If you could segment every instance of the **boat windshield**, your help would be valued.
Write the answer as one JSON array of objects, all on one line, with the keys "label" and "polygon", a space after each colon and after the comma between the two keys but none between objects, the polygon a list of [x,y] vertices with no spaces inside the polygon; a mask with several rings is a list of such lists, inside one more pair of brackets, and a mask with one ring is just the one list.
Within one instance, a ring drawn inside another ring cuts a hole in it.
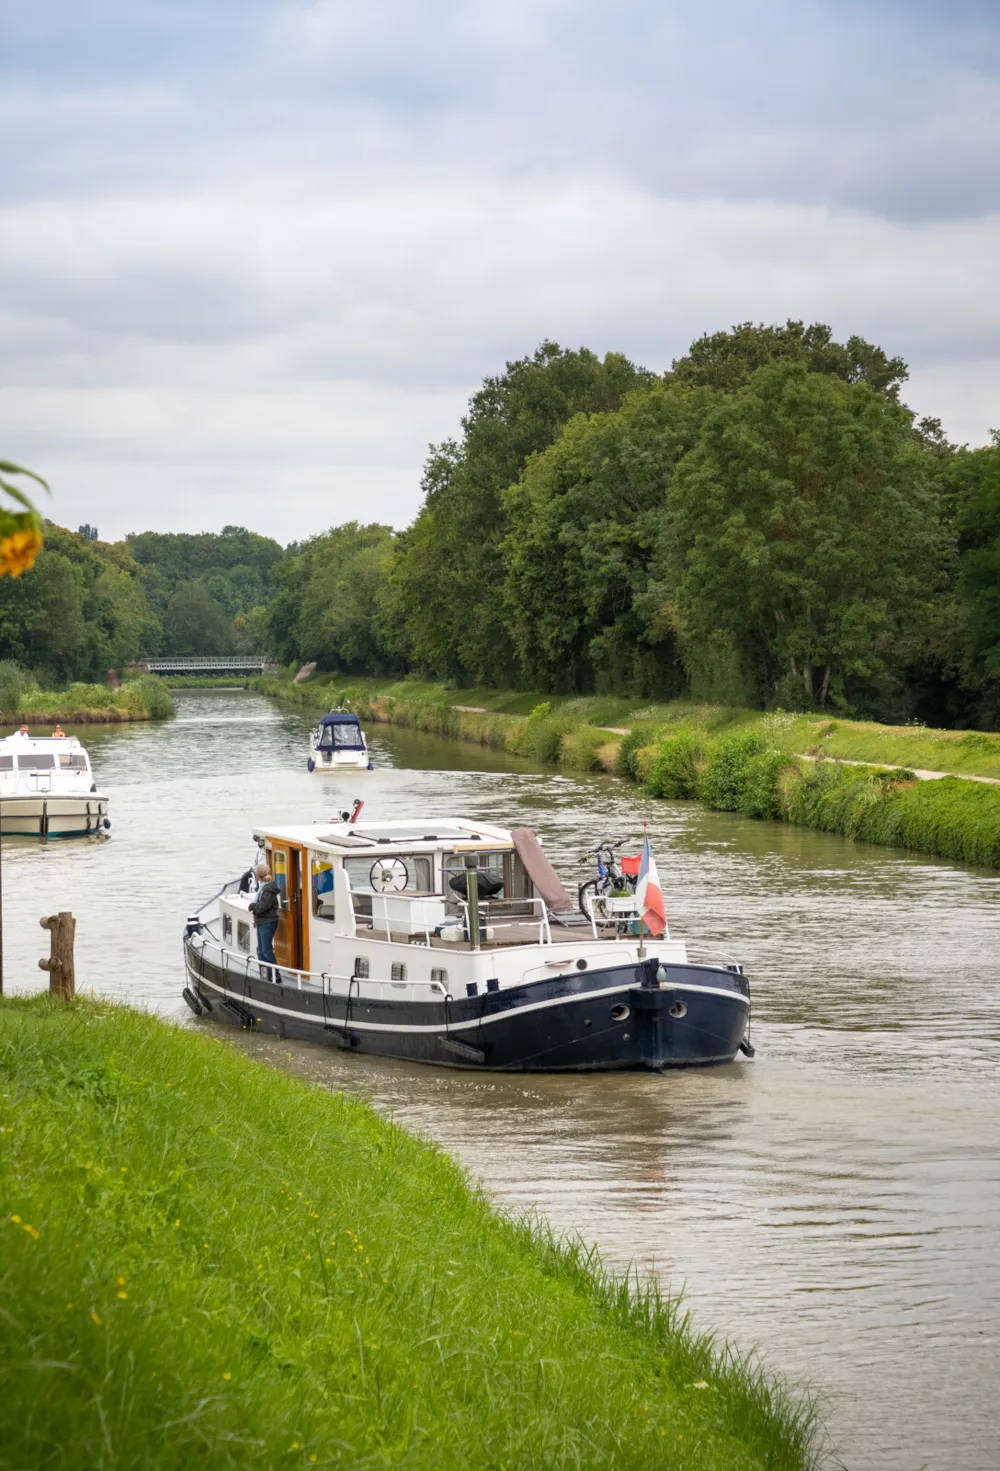
[{"label": "boat windshield", "polygon": [[356,722],[324,725],[320,731],[319,749],[363,749],[363,741],[360,725]]},{"label": "boat windshield", "polygon": [[54,754],[50,753],[36,753],[20,754],[17,759],[19,770],[50,770],[54,768],[56,763]]}]

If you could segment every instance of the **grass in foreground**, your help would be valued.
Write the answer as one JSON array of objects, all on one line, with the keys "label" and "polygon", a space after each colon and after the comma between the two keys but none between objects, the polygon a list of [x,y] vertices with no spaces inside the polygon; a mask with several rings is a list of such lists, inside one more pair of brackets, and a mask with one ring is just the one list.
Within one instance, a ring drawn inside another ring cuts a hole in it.
[{"label": "grass in foreground", "polygon": [[138,1012],[84,1000],[65,1007],[44,998],[0,1002],[0,1467],[561,1467],[794,1468],[812,1465],[813,1419],[755,1368],[693,1333],[678,1306],[603,1273],[584,1253],[497,1215],[447,1157],[351,1098],[330,1095],[245,1058],[212,1037],[176,1029]]}]

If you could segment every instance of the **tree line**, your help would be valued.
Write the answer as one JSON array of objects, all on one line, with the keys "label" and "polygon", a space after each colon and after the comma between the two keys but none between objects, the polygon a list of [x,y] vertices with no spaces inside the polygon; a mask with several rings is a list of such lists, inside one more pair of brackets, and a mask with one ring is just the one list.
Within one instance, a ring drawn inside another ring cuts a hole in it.
[{"label": "tree line", "polygon": [[564,349],[547,341],[474,392],[456,438],[429,448],[418,515],[404,531],[352,522],[288,547],[239,527],[202,535],[140,533],[106,545],[89,526],[74,534],[51,527],[34,569],[0,589],[0,655],[63,677],[86,678],[149,652],[207,653],[268,647],[285,664],[308,662],[349,674],[423,674],[460,684],[700,700],[792,709],[822,707],[891,721],[1000,725],[1000,441],[975,451],[950,445],[936,420],[917,418],[901,399],[907,364],[856,336],[840,344],[826,325],[789,322],[782,326],[746,324],[700,338],[665,374],[656,374],[617,354]]}]

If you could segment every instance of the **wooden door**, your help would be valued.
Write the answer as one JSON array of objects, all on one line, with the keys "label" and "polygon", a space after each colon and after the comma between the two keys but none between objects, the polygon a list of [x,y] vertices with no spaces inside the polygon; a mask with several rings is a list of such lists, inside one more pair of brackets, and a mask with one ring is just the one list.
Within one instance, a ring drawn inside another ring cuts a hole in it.
[{"label": "wooden door", "polygon": [[271,858],[272,872],[281,897],[282,911],[274,942],[275,957],[279,965],[294,969],[306,969],[306,963],[303,951],[302,885],[303,857],[302,850],[289,844],[275,844],[272,849]]}]

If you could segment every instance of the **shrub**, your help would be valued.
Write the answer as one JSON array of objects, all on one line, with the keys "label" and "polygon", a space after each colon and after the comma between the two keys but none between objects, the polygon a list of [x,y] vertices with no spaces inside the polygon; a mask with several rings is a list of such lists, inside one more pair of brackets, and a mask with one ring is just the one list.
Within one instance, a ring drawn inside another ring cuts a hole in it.
[{"label": "shrub", "polygon": [[637,783],[641,779],[637,759],[639,751],[650,742],[651,734],[650,727],[634,726],[622,739],[618,746],[615,773]]},{"label": "shrub", "polygon": [[779,776],[790,760],[787,755],[775,749],[766,749],[746,762],[737,809],[745,816],[761,819],[773,819],[780,816],[780,805],[778,793]]},{"label": "shrub", "polygon": [[718,810],[741,811],[741,799],[749,777],[749,769],[753,760],[768,750],[761,735],[751,731],[745,731],[730,737],[712,749],[697,792],[707,805]]},{"label": "shrub", "polygon": [[0,664],[0,714],[10,719],[20,714],[25,695],[34,687],[34,679],[14,661],[2,660]]},{"label": "shrub", "polygon": [[698,796],[699,782],[706,755],[707,743],[704,733],[691,729],[680,731],[661,742],[657,749],[649,772],[648,785],[651,794],[658,797],[678,799],[689,799]]},{"label": "shrub", "polygon": [[559,758],[562,739],[573,727],[573,722],[565,716],[552,715],[550,702],[542,702],[534,707],[525,723],[516,733],[512,733],[510,748],[518,754],[549,762],[556,762]]},{"label": "shrub", "polygon": [[609,740],[607,731],[591,725],[578,725],[562,735],[559,754],[561,763],[576,769],[590,771],[603,769],[599,753]]}]

